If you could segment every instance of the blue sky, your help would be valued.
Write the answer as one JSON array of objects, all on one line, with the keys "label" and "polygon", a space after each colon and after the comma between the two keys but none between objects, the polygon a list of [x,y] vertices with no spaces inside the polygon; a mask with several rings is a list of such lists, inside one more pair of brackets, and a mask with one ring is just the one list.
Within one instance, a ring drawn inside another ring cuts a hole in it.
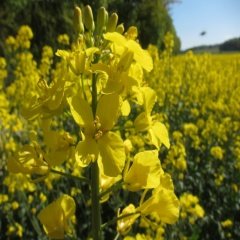
[{"label": "blue sky", "polygon": [[[181,3],[178,3],[171,5],[170,13],[172,17],[177,33],[181,40],[181,45],[183,50],[187,48],[199,45],[204,45],[220,43],[231,38],[240,37],[240,0],[181,0]],[[206,31],[206,36],[200,36],[201,31]]]}]

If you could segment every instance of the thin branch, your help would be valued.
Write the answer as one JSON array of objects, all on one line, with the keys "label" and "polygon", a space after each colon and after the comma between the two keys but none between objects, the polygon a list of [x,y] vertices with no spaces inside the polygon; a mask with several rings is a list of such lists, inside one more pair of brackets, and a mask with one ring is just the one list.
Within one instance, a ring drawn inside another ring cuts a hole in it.
[{"label": "thin branch", "polygon": [[63,172],[53,169],[51,169],[50,172],[61,175],[62,176],[74,179],[76,180],[85,182],[90,183],[90,182],[87,178],[75,176],[68,173]]}]

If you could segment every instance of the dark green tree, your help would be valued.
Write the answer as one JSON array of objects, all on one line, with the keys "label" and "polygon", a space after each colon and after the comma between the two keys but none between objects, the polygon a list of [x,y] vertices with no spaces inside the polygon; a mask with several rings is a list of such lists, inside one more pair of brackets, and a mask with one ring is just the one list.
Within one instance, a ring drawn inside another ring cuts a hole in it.
[{"label": "dark green tree", "polygon": [[175,49],[177,52],[180,48],[180,41],[177,36],[169,11],[169,7],[178,0],[153,0],[149,1],[143,0],[70,0],[66,1],[62,0],[0,0],[0,30],[0,54],[4,54],[3,41],[9,35],[15,35],[19,26],[25,24],[30,25],[33,30],[34,34],[32,49],[35,55],[39,56],[41,47],[46,44],[53,46],[55,46],[56,40],[58,34],[67,33],[72,35],[72,18],[74,5],[83,6],[87,4],[91,5],[95,11],[101,6],[105,6],[111,12],[117,12],[119,16],[119,22],[125,22],[125,29],[132,25],[137,25],[139,32],[139,40],[144,47],[147,47],[149,43],[157,45],[160,49],[164,49],[163,41],[164,35],[168,32],[172,32],[175,38]]},{"label": "dark green tree", "polygon": [[226,41],[219,46],[220,51],[240,51],[240,38],[235,38],[231,39],[227,41]]}]

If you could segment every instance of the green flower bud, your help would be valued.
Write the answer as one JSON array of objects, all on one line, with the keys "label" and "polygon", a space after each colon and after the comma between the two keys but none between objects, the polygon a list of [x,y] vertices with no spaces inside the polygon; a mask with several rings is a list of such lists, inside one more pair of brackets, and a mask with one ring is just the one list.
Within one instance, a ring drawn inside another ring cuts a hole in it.
[{"label": "green flower bud", "polygon": [[108,21],[107,28],[107,32],[114,32],[116,29],[117,24],[118,20],[118,15],[116,13],[112,13]]},{"label": "green flower bud", "polygon": [[84,24],[87,29],[92,32],[94,31],[95,27],[95,25],[92,11],[91,7],[88,5],[84,7],[83,16]]},{"label": "green flower bud", "polygon": [[131,65],[133,61],[133,52],[129,51],[125,51],[127,52],[123,53],[121,57],[117,67],[119,71],[128,71],[128,70]]},{"label": "green flower bud", "polygon": [[75,53],[75,66],[76,74],[78,75],[84,72],[85,70],[85,66],[86,56],[85,52],[83,52],[79,51]]},{"label": "green flower bud", "polygon": [[74,28],[77,34],[82,34],[84,31],[84,27],[82,19],[82,12],[80,8],[76,6],[74,10],[74,18],[73,22],[74,24]]},{"label": "green flower bud", "polygon": [[121,34],[124,32],[124,25],[123,24],[119,24],[116,29],[116,33],[117,32]]},{"label": "green flower bud", "polygon": [[104,7],[100,7],[102,8],[99,8],[97,15],[97,24],[96,22],[97,27],[95,28],[97,28],[97,32],[99,33],[103,32],[106,25],[107,20],[108,16],[108,13]]}]

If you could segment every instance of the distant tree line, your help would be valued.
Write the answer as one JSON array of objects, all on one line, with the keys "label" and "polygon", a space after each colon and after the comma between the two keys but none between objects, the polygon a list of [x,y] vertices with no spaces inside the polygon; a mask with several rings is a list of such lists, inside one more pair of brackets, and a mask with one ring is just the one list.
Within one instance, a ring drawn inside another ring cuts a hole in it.
[{"label": "distant tree line", "polygon": [[231,39],[227,41],[223,42],[225,43],[220,44],[219,49],[221,51],[240,51],[240,38],[235,38]]},{"label": "distant tree line", "polygon": [[73,9],[74,5],[82,6],[88,4],[96,11],[101,6],[105,6],[111,12],[117,12],[119,16],[119,23],[124,23],[125,29],[132,25],[137,25],[139,32],[139,39],[142,45],[146,47],[150,44],[158,45],[159,49],[164,49],[163,38],[167,32],[171,32],[174,36],[175,40],[175,52],[180,51],[180,40],[177,35],[172,19],[169,13],[169,6],[179,0],[153,0],[149,1],[143,0],[70,0],[66,1],[62,0],[1,0],[0,3],[0,41],[0,52],[2,55],[3,49],[3,40],[9,35],[15,35],[19,26],[25,24],[30,25],[35,35],[33,41],[32,50],[38,55],[39,48],[46,44],[53,46],[55,46],[56,40],[58,34],[67,33],[73,35],[72,24]]}]

